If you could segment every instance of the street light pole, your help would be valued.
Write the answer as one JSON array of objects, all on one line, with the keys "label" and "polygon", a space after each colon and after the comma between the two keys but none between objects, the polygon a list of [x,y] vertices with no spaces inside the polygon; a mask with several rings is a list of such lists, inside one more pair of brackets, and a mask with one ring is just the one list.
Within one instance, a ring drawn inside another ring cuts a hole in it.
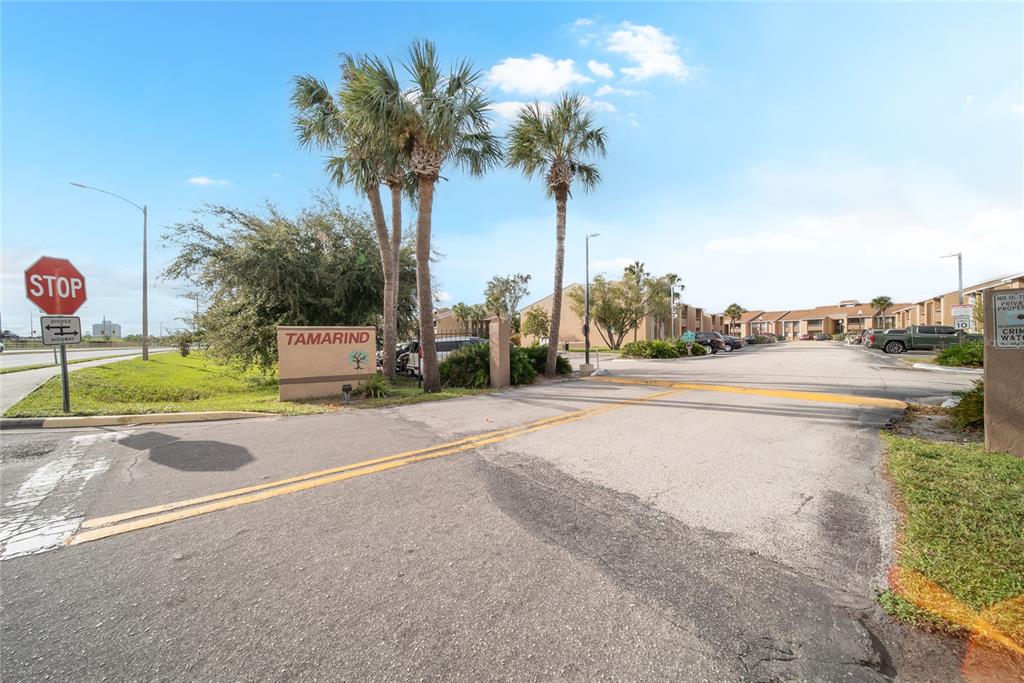
[{"label": "street light pole", "polygon": [[590,362],[590,311],[589,290],[590,286],[589,271],[589,242],[590,238],[599,236],[598,232],[585,235],[585,252],[586,256],[585,269],[585,305],[584,324],[585,346],[585,364],[589,366]]},{"label": "street light pole", "polygon": [[958,264],[958,282],[959,304],[963,305],[963,280],[962,271],[962,252],[957,252],[938,257],[941,258],[949,258],[956,257]]},{"label": "street light pole", "polygon": [[109,191],[75,182],[70,182],[71,185],[84,189],[92,190],[113,196],[133,206],[142,212],[143,220],[143,243],[142,266],[142,360],[149,361],[148,318],[148,234],[148,210],[146,205],[141,206],[122,196]]}]

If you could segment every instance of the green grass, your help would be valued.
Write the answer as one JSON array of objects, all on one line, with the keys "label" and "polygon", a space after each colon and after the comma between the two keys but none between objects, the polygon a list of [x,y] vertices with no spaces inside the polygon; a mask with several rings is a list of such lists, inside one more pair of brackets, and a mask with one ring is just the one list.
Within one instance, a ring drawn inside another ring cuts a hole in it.
[{"label": "green grass", "polygon": [[[2,368],[0,368],[0,375],[18,372],[59,366],[59,364],[49,363],[43,363],[30,365]],[[113,358],[119,358],[138,354],[134,352],[132,353],[119,354],[110,356],[102,356],[76,359],[72,360],[68,360],[68,365],[88,362],[98,360],[105,360]]]},{"label": "green grass", "polygon": [[[134,359],[78,370],[69,374],[73,415],[137,414],[220,410],[294,414],[310,414],[327,412],[344,408],[341,398],[280,402],[276,375],[241,370],[215,361],[201,354],[182,357],[176,353],[163,353],[152,356],[149,362]],[[404,382],[393,387],[391,396],[380,398],[354,398],[350,406],[364,408],[392,406],[440,400],[488,391],[453,389],[426,395],[415,383]],[[4,413],[6,417],[62,416],[60,377],[54,377]]]},{"label": "green grass", "polygon": [[[1024,460],[1005,453],[987,453],[981,445],[941,443],[883,434],[889,450],[888,466],[906,514],[900,561],[902,567],[918,571],[973,609],[981,610],[1024,593]],[[941,620],[908,603],[902,596],[882,594],[880,600],[891,612],[915,623]],[[1024,638],[1024,614],[1003,625],[1013,637]]]}]

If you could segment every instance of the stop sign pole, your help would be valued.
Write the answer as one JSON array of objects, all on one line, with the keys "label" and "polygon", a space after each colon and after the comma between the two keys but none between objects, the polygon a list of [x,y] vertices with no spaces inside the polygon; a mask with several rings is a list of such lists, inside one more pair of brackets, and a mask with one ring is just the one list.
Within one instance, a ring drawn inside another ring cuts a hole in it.
[{"label": "stop sign pole", "polygon": [[[52,324],[43,322],[48,318],[40,317],[40,327],[44,343],[59,345],[62,377],[62,412],[70,412],[70,396],[66,349],[66,341],[81,340],[79,318],[71,317],[86,301],[86,280],[80,271],[67,259],[42,256],[25,270],[26,297],[44,312],[51,316],[63,316]],[[74,328],[78,328],[77,334],[70,334]],[[51,341],[46,342],[49,334]]]}]

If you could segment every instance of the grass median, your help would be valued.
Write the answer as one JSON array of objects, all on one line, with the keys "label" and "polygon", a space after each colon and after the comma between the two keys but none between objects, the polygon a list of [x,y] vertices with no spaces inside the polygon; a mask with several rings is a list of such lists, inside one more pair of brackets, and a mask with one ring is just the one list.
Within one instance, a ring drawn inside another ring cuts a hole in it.
[{"label": "grass median", "polygon": [[[282,402],[278,400],[277,375],[243,370],[217,362],[201,354],[183,357],[176,353],[154,354],[149,361],[134,359],[77,370],[69,374],[73,415],[110,415],[213,411],[242,411],[284,414],[313,414],[333,411],[344,407],[340,398]],[[66,415],[61,410],[61,385],[59,376],[49,380],[6,412],[4,417],[41,417]],[[351,405],[358,407],[379,407],[445,399],[480,392],[471,390],[450,390],[426,395],[419,387],[406,385],[394,388],[391,396],[378,399],[356,399]]]},{"label": "grass median", "polygon": [[[59,363],[41,363],[37,364],[0,368],[0,375],[39,369],[59,367]],[[66,362],[70,365],[95,361],[139,355],[139,352],[128,353],[105,356],[96,356],[85,358],[70,359]]]},{"label": "grass median", "polygon": [[[888,468],[905,515],[898,569],[919,573],[973,613],[978,613],[1008,637],[1024,646],[1024,460],[1005,453],[987,452],[981,444],[944,443],[884,434],[888,449]],[[955,632],[964,630],[965,625],[950,619],[950,611],[898,586],[880,597],[881,604],[891,613],[913,624]]]}]

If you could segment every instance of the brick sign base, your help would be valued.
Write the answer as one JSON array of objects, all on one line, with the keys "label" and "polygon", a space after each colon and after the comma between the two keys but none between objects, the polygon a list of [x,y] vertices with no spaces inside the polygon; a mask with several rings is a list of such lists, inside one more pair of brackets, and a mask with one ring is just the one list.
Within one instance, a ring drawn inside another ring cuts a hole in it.
[{"label": "brick sign base", "polygon": [[282,401],[314,398],[335,397],[341,399],[343,385],[348,384],[355,388],[376,372],[376,330],[372,327],[324,327],[280,326],[277,330],[279,373],[279,397]]}]

